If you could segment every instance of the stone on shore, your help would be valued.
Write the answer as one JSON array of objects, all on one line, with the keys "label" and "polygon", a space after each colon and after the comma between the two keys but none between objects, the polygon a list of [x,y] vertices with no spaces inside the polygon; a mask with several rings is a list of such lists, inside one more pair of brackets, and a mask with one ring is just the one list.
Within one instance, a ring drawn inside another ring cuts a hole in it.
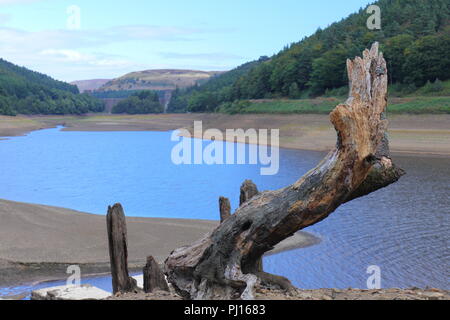
[{"label": "stone on shore", "polygon": [[111,293],[89,285],[82,285],[80,286],[64,286],[48,288],[33,291],[32,293],[31,300],[100,300],[105,299],[111,296]]},{"label": "stone on shore", "polygon": [[137,287],[141,289],[145,288],[144,287],[144,277],[143,275],[139,275],[137,276],[132,276],[132,278],[136,280],[137,284]]}]

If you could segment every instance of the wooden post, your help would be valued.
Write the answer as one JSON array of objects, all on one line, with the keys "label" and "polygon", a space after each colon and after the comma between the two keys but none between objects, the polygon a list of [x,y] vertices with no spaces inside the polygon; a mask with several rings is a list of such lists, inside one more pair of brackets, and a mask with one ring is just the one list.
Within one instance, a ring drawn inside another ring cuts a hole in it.
[{"label": "wooden post", "polygon": [[170,291],[167,282],[163,273],[160,267],[153,257],[149,256],[147,259],[147,263],[143,270],[144,278],[144,293],[151,293],[156,290],[164,291],[168,292]]},{"label": "wooden post", "polygon": [[221,197],[219,199],[219,203],[220,213],[221,223],[222,223],[231,216],[231,206],[229,198]]},{"label": "wooden post", "polygon": [[113,291],[114,294],[119,293],[134,292],[137,288],[137,284],[135,280],[129,276],[127,258],[128,260],[127,243],[127,232],[125,216],[122,206],[120,204],[116,204],[112,207],[108,207],[107,220],[107,227],[109,247],[110,258],[112,279]]}]

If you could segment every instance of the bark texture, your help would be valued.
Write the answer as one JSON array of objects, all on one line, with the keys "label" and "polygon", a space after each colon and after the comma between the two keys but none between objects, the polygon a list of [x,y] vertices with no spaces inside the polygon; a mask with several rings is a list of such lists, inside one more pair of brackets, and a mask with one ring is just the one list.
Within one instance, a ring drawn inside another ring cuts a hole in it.
[{"label": "bark texture", "polygon": [[250,180],[246,180],[242,185],[240,191],[240,206],[241,206],[259,193],[257,186]]},{"label": "bark texture", "polygon": [[365,195],[396,182],[404,173],[402,169],[397,168],[390,157],[385,114],[387,103],[387,87],[388,83],[386,62],[376,42],[370,50],[365,50],[362,57],[346,61],[350,83],[350,92],[348,100],[334,109],[329,117],[337,132],[337,147],[327,155],[321,163],[292,185],[276,191],[269,191],[260,193],[244,203],[235,213],[212,232],[192,245],[175,250],[165,261],[165,271],[169,281],[180,294],[189,299],[254,299],[254,287],[259,284],[289,288],[290,284],[282,278],[261,272],[258,265],[263,254],[298,231],[315,224],[326,218],[343,203]]},{"label": "bark texture", "polygon": [[109,248],[113,289],[113,294],[120,293],[134,292],[137,288],[137,284],[135,280],[129,276],[128,268],[127,233],[126,222],[123,207],[119,204],[115,204],[114,206],[108,208],[107,219],[107,227]]},{"label": "bark texture", "polygon": [[222,223],[231,216],[231,206],[229,198],[221,197],[219,199],[219,206],[221,223]]},{"label": "bark texture", "polygon": [[148,256],[146,265],[143,269],[144,283],[144,293],[151,293],[155,291],[164,291],[168,292],[170,291],[164,274],[156,261],[152,256]]}]

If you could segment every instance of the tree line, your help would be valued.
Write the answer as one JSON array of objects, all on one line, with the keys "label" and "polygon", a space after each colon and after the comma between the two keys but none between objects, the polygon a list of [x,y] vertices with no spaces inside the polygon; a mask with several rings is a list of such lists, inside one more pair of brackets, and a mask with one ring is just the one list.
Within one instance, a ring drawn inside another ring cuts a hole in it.
[{"label": "tree line", "polygon": [[160,113],[164,113],[164,108],[159,99],[158,93],[154,91],[146,90],[133,93],[132,95],[125,99],[121,101],[116,105],[112,108],[112,113],[117,114],[127,113],[128,114],[141,114]]},{"label": "tree line", "polygon": [[368,30],[366,22],[370,15],[364,8],[344,19],[331,25],[324,30],[320,29],[311,36],[288,46],[271,58],[263,57],[258,61],[241,66],[230,72],[216,77],[204,85],[175,93],[169,108],[170,112],[213,112],[231,106],[235,109],[240,109],[236,101],[251,99],[289,98],[294,99],[319,96],[347,85],[346,59],[356,56],[375,41],[379,41],[388,63],[390,83],[411,91],[428,83],[450,79],[450,28],[450,2],[446,0],[381,0],[374,3],[381,8],[382,18],[382,30]]},{"label": "tree line", "polygon": [[85,94],[80,94],[77,87],[64,82],[55,80],[43,74],[32,71],[26,68],[17,66],[0,58],[0,114],[6,115],[27,114],[82,114],[90,112],[100,112],[104,110],[104,105],[101,101],[89,96]]}]

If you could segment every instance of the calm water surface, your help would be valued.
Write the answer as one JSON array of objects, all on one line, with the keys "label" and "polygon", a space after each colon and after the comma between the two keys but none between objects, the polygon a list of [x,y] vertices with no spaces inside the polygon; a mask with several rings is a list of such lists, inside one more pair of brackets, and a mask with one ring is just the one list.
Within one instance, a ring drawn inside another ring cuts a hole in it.
[{"label": "calm water surface", "polygon": [[[170,141],[171,132],[62,132],[58,128],[33,132],[27,136],[13,138],[0,142],[0,156],[2,168],[0,172],[0,198],[9,200],[58,206],[98,214],[105,214],[107,206],[117,202],[123,203],[127,216],[207,219],[214,220],[218,218],[218,196],[230,197],[234,209],[238,205],[240,184],[246,179],[252,179],[261,190],[278,189],[294,182],[323,159],[324,153],[293,150],[280,150],[280,173],[274,176],[260,176],[260,166],[249,165],[199,166],[177,166],[171,163],[171,151],[176,143]],[[346,287],[366,288],[367,266],[376,265],[382,269],[382,287],[436,287],[450,289],[448,272],[450,259],[449,247],[450,179],[450,158],[406,157],[402,156],[395,159],[408,173],[399,183],[342,206],[328,219],[306,230],[321,238],[322,242],[318,246],[282,253],[265,259],[266,271],[286,276],[301,288]],[[87,281],[106,289],[110,287],[107,277]],[[13,287],[8,293],[15,292]]]}]

